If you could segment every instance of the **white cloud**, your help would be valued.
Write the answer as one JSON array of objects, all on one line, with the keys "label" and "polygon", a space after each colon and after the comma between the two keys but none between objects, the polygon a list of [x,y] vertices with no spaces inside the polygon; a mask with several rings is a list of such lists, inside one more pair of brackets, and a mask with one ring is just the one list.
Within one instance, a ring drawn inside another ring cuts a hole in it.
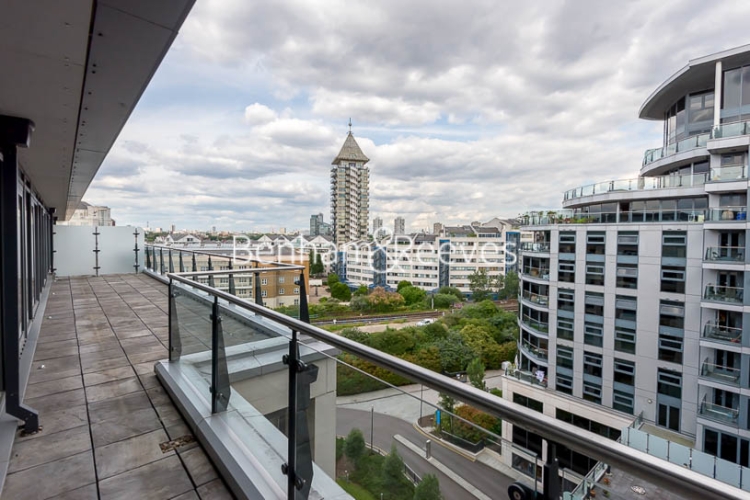
[{"label": "white cloud", "polygon": [[400,213],[414,230],[437,220],[448,223],[515,215],[529,208],[559,207],[563,191],[590,182],[637,175],[644,150],[661,144],[661,125],[637,120],[637,109],[655,87],[693,58],[746,43],[745,21],[750,13],[750,3],[664,0],[609,3],[597,0],[524,2],[293,0],[250,2],[242,0],[200,0],[186,21],[181,35],[86,196],[110,204],[119,220],[180,220],[209,227],[216,219],[230,227],[307,227],[310,213],[329,212],[329,165],[345,138],[347,118],[353,118],[355,136],[371,161],[371,212],[391,220]]},{"label": "white cloud", "polygon": [[245,121],[253,126],[270,122],[276,119],[278,115],[275,111],[257,102],[251,105],[250,105],[245,108]]}]

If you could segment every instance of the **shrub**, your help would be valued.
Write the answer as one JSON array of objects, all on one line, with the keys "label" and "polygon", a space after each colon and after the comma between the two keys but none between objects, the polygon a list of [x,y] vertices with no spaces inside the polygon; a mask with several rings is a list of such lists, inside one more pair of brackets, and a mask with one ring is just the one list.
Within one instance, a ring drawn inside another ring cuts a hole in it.
[{"label": "shrub", "polygon": [[433,303],[435,308],[440,309],[447,309],[451,307],[455,303],[459,301],[455,296],[456,295],[439,293],[433,296]]},{"label": "shrub", "polygon": [[338,282],[331,285],[331,295],[332,297],[342,301],[349,301],[351,298],[351,292],[348,286],[342,283]]},{"label": "shrub", "polygon": [[404,280],[401,280],[397,285],[397,292],[399,292],[403,289],[408,287],[412,287],[412,283],[408,281]]},{"label": "shrub", "polygon": [[387,312],[392,311],[404,305],[405,302],[403,296],[395,292],[388,292],[381,287],[377,287],[368,295],[368,299],[373,310],[377,312]]},{"label": "shrub", "polygon": [[464,301],[465,297],[463,293],[456,287],[447,286],[439,287],[438,294],[446,294],[455,296],[458,301]]},{"label": "shrub", "polygon": [[362,456],[364,455],[366,448],[364,437],[361,430],[354,428],[349,432],[344,445],[344,452],[348,458],[350,458],[353,462],[357,463]]},{"label": "shrub", "polygon": [[426,474],[422,479],[420,483],[415,487],[414,500],[443,500],[443,497],[440,491],[438,477],[432,474]]},{"label": "shrub", "polygon": [[410,286],[400,288],[398,292],[404,299],[406,305],[410,305],[418,303],[424,301],[427,296],[426,292],[420,288],[416,287],[410,285]]},{"label": "shrub", "polygon": [[386,330],[381,332],[371,333],[369,341],[369,345],[383,352],[397,356],[400,356],[412,350],[416,344],[415,336],[410,329],[403,329],[397,330],[386,328]]},{"label": "shrub", "polygon": [[381,473],[381,483],[383,490],[383,499],[398,499],[411,498],[414,490],[412,483],[408,481],[404,475],[404,463],[396,448],[396,444],[393,442],[390,452],[383,462]]},{"label": "shrub", "polygon": [[327,280],[327,284],[330,288],[333,284],[341,282],[340,281],[338,275],[334,273],[332,273],[328,275]]}]

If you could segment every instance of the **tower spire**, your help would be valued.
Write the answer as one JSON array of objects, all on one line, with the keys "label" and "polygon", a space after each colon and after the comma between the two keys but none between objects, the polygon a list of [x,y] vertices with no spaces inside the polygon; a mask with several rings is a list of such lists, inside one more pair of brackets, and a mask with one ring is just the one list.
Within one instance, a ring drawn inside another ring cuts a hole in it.
[{"label": "tower spire", "polygon": [[349,130],[349,134],[353,133],[352,132],[352,123],[351,118],[349,118],[349,122],[348,124]]}]

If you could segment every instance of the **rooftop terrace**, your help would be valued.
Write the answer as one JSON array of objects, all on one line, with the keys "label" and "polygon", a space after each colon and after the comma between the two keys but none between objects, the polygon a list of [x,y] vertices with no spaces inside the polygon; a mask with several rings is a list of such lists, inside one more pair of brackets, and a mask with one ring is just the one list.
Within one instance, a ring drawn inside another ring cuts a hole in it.
[{"label": "rooftop terrace", "polygon": [[154,362],[167,357],[168,331],[167,286],[141,273],[99,277],[58,279],[52,284],[24,399],[25,403],[39,411],[42,429],[38,434],[27,436],[17,434],[2,494],[2,498],[131,499],[219,499],[232,497],[154,374]]}]

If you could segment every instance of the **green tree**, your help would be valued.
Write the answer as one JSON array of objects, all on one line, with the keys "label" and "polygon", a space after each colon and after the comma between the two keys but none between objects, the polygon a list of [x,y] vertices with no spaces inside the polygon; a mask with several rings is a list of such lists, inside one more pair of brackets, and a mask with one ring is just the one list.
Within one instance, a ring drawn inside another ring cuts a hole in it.
[{"label": "green tree", "polygon": [[438,294],[446,294],[455,296],[458,301],[463,301],[465,298],[464,294],[456,287],[447,286],[439,287]]},{"label": "green tree", "polygon": [[439,400],[438,405],[444,410],[448,412],[453,413],[456,405],[456,400],[452,396],[443,393],[439,393]]},{"label": "green tree", "polygon": [[366,447],[364,437],[362,431],[354,427],[349,433],[344,444],[344,452],[346,456],[356,463],[365,453]]},{"label": "green tree", "polygon": [[461,371],[475,355],[472,349],[466,343],[460,333],[456,332],[449,332],[446,337],[435,342],[435,344],[440,351],[441,363],[443,371],[452,372]]},{"label": "green tree", "polygon": [[340,282],[336,282],[330,286],[331,294],[332,297],[342,301],[349,301],[352,295],[350,290],[348,286]]},{"label": "green tree", "polygon": [[489,319],[498,313],[498,307],[490,300],[483,300],[483,301],[464,307],[461,311],[461,315],[466,318]]},{"label": "green tree", "polygon": [[356,291],[354,293],[355,296],[366,296],[368,293],[368,289],[366,285],[360,285]]},{"label": "green tree", "polygon": [[471,385],[478,389],[482,390],[486,390],[486,384],[484,380],[485,376],[485,366],[479,358],[475,358],[467,365],[467,374]]},{"label": "green tree", "polygon": [[443,497],[440,491],[438,478],[432,474],[426,474],[415,488],[414,500],[443,500]]},{"label": "green tree", "polygon": [[399,288],[398,293],[404,297],[405,303],[407,306],[421,302],[425,300],[427,296],[426,292],[420,288],[410,285],[406,287]]},{"label": "green tree", "polygon": [[519,289],[519,280],[517,272],[510,271],[506,275],[498,277],[497,288],[499,298],[504,299],[513,299],[517,297]]},{"label": "green tree", "polygon": [[310,267],[310,273],[314,275],[318,275],[324,273],[325,269],[323,262],[322,264],[322,259],[321,255],[313,250],[311,250],[309,259]]},{"label": "green tree", "polygon": [[332,273],[328,275],[327,280],[327,284],[330,288],[333,284],[339,283],[340,281],[338,275],[334,273]]},{"label": "green tree", "polygon": [[371,310],[371,306],[369,301],[366,295],[357,295],[357,292],[355,292],[349,304],[350,310],[364,312]]},{"label": "green tree", "polygon": [[408,281],[404,280],[401,281],[400,280],[397,286],[397,291],[401,291],[404,288],[411,287],[412,285],[412,283]]},{"label": "green tree", "polygon": [[433,296],[433,303],[435,308],[440,309],[446,309],[451,307],[455,303],[459,301],[454,294],[450,294],[439,293]]},{"label": "green tree", "polygon": [[490,283],[490,278],[485,268],[478,268],[468,277],[469,281],[469,287],[472,293],[472,297],[474,301],[479,302],[491,298],[492,293]]},{"label": "green tree", "polygon": [[381,482],[384,492],[383,498],[394,499],[398,499],[407,498],[413,495],[413,485],[408,481],[404,475],[404,462],[397,450],[395,442],[391,446],[390,452],[384,461],[381,473]]},{"label": "green tree", "polygon": [[377,287],[367,296],[372,309],[377,312],[387,312],[392,311],[405,304],[404,298],[399,293],[393,292],[388,292],[381,287]]}]

